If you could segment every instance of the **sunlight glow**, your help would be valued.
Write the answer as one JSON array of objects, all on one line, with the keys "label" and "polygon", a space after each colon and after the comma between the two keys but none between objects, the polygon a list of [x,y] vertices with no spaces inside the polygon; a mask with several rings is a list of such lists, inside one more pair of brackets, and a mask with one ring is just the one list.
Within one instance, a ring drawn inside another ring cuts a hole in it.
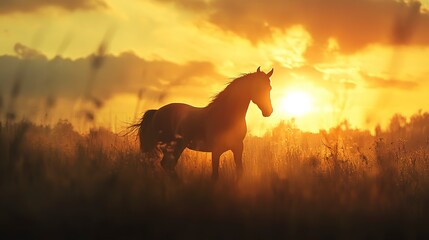
[{"label": "sunlight glow", "polygon": [[301,116],[306,114],[312,111],[313,109],[313,100],[311,96],[307,93],[302,91],[292,91],[285,94],[285,95],[281,100],[280,104],[281,104],[280,108],[282,112],[289,115],[296,116]]}]

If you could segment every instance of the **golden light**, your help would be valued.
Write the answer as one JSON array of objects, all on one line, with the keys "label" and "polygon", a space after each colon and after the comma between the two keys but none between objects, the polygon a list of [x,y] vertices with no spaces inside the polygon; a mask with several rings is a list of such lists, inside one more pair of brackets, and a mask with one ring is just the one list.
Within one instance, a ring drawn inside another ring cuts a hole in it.
[{"label": "golden light", "polygon": [[288,115],[297,116],[301,116],[306,114],[312,111],[313,109],[313,100],[311,96],[307,93],[303,91],[291,91],[284,95],[284,96],[280,101],[280,110],[286,114]]}]

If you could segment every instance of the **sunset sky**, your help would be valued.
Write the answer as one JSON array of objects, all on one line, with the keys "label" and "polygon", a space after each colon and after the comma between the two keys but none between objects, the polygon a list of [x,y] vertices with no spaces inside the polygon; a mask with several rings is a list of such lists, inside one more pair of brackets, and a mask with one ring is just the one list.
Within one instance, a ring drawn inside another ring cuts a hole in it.
[{"label": "sunset sky", "polygon": [[[247,118],[250,132],[260,134],[281,120],[295,118],[298,127],[314,132],[337,124],[347,118],[353,127],[372,129],[377,123],[386,124],[394,112],[409,116],[419,110],[429,111],[429,1],[361,0],[200,0],[20,0],[16,1],[0,0],[0,112],[3,118],[10,109],[17,109],[17,116],[38,122],[49,121],[56,122],[57,118],[69,119],[78,125],[82,109],[94,109],[97,124],[119,130],[149,108],[157,108],[169,102],[183,102],[204,107],[215,94],[224,88],[226,83],[243,73],[254,72],[259,65],[265,73],[274,68],[272,97],[274,112],[270,118],[263,118],[256,106],[251,104]],[[99,107],[90,106],[82,100],[87,90],[101,102]],[[103,58],[99,68],[94,68],[93,56],[102,45]],[[14,99],[12,89],[17,80],[20,84]],[[52,100],[51,105],[46,104],[48,98]]]}]

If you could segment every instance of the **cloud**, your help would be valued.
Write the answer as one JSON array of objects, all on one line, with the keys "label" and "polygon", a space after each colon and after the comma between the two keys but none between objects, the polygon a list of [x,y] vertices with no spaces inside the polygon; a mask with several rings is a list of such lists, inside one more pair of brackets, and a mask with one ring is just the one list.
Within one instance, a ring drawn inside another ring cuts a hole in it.
[{"label": "cloud", "polygon": [[353,90],[360,86],[361,88],[378,89],[391,89],[410,90],[414,90],[419,87],[419,83],[414,81],[409,81],[382,76],[373,75],[363,71],[357,72],[341,71],[341,69],[321,69],[309,64],[293,68],[276,68],[276,72],[280,75],[285,76],[289,79],[293,79],[298,83],[305,82],[332,92],[346,90]]},{"label": "cloud", "polygon": [[355,89],[357,85],[352,77],[345,74],[339,74],[327,73],[323,70],[316,67],[312,65],[307,64],[299,67],[291,68],[277,68],[276,71],[278,74],[288,76],[288,79],[294,79],[298,83],[310,83],[315,86],[322,88],[330,92],[333,92],[347,90],[351,90]]},{"label": "cloud", "polygon": [[194,11],[198,11],[205,10],[210,6],[208,2],[204,0],[156,0],[156,1],[164,3],[173,3],[178,6],[180,7]]},{"label": "cloud", "polygon": [[392,78],[385,78],[376,76],[372,76],[366,73],[361,72],[361,75],[367,84],[368,88],[385,88],[383,89],[393,88],[405,90],[412,90],[419,86],[417,82],[416,82],[400,80]]},{"label": "cloud", "polygon": [[[59,57],[48,59],[40,52],[18,43],[15,47],[18,56],[0,56],[0,96],[12,95],[11,93],[16,84],[17,79],[19,79],[19,98],[45,98],[49,96],[74,100],[84,97],[88,87],[88,82],[91,81],[90,91],[91,95],[104,101],[109,99],[118,94],[136,94],[140,91],[144,91],[143,98],[148,97],[155,98],[162,94],[167,94],[173,92],[180,86],[185,86],[192,90],[199,89],[199,92],[204,92],[214,79],[226,79],[219,74],[211,63],[194,61],[180,64],[164,60],[147,60],[139,57],[130,51],[117,56],[109,55],[104,56],[103,65],[95,71],[91,66],[94,56],[89,56],[75,60]],[[185,91],[177,94],[190,94]]]},{"label": "cloud", "polygon": [[273,36],[275,30],[283,30],[296,25],[302,25],[311,35],[314,41],[314,47],[327,46],[329,39],[336,39],[343,53],[353,53],[373,43],[381,44],[400,45],[408,44],[429,45],[429,12],[422,10],[420,2],[412,1],[408,3],[394,0],[272,0],[265,1],[253,0],[222,0],[202,1],[198,4],[192,0],[155,0],[162,2],[172,2],[178,7],[196,13],[204,12],[207,21],[217,26],[225,31],[234,33],[256,44],[262,41],[269,41]]},{"label": "cloud", "polygon": [[42,8],[51,7],[55,7],[70,11],[73,11],[81,9],[84,10],[94,9],[107,8],[107,4],[102,0],[0,0],[0,14],[7,14],[15,12],[31,12]]},{"label": "cloud", "polygon": [[16,43],[14,47],[14,50],[17,56],[22,58],[29,59],[44,59],[46,60],[47,58],[44,54],[39,51],[35,49],[30,48],[20,43]]}]

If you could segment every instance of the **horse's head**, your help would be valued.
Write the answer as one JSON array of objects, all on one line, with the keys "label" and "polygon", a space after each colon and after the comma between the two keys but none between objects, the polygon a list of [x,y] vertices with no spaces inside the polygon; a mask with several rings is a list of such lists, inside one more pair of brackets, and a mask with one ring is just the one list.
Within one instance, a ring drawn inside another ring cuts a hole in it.
[{"label": "horse's head", "polygon": [[263,116],[267,117],[271,115],[273,111],[273,108],[271,102],[270,93],[272,88],[270,82],[270,77],[271,77],[273,73],[273,68],[270,72],[266,73],[260,71],[260,67],[259,66],[257,70],[254,74],[254,79],[252,88],[251,99],[258,107],[261,111]]}]

